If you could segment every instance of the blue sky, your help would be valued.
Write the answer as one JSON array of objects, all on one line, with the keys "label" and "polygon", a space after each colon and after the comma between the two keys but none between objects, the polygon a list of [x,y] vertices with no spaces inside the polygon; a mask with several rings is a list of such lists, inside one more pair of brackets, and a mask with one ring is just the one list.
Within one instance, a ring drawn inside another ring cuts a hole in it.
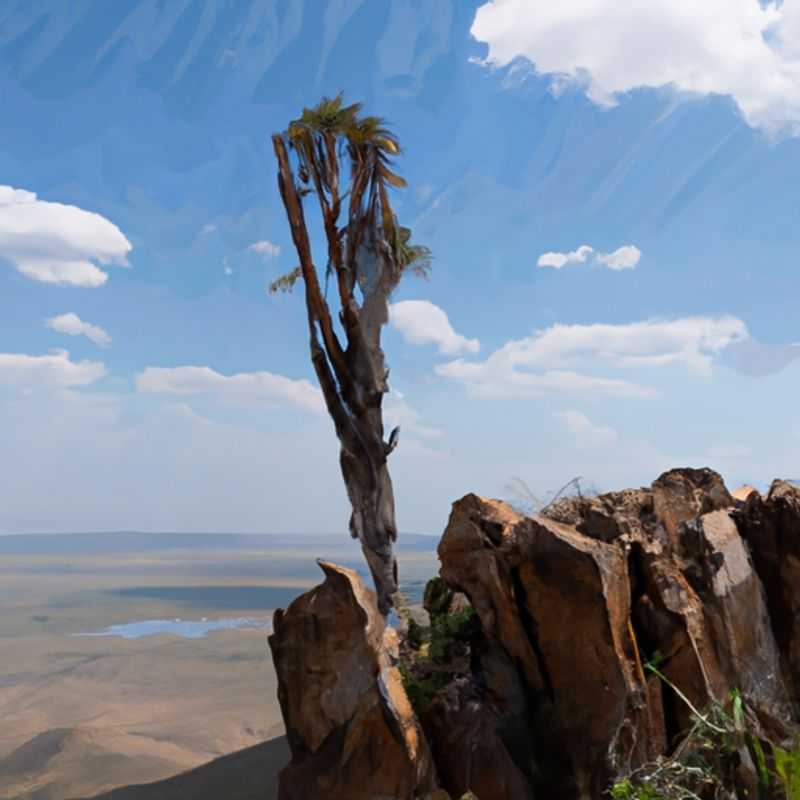
[{"label": "blue sky", "polygon": [[800,344],[796,329],[800,124],[800,2],[710,0],[699,10],[688,0],[650,0],[622,8],[609,0],[537,1],[399,0],[115,0],[0,0],[0,389],[0,532],[138,529],[188,531],[343,532],[348,515],[332,426],[322,410],[308,357],[302,293],[269,297],[266,286],[296,263],[277,192],[269,135],[326,94],[343,93],[389,121],[406,150],[399,166],[410,186],[394,198],[400,217],[435,254],[431,281],[407,280],[398,290],[384,339],[394,392],[386,400],[387,417],[402,426],[401,445],[392,457],[400,530],[440,533],[453,500],[469,491],[503,497],[516,476],[542,497],[577,475],[600,490],[647,482],[672,465],[712,466],[732,484],[798,477]]}]

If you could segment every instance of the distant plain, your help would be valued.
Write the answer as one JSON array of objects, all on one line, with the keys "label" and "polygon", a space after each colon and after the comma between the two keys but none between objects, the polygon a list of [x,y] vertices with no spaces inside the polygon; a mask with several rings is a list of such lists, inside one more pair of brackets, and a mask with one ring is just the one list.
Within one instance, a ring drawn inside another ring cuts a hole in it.
[{"label": "distant plain", "polygon": [[[147,620],[251,618],[268,627],[273,609],[286,606],[294,596],[321,581],[316,556],[364,570],[359,548],[345,536],[256,536],[111,533],[0,536],[0,793],[4,800],[61,800],[94,794],[122,785],[154,781],[277,736],[283,732],[265,629],[218,630],[195,640],[164,633],[133,639],[93,635],[111,626]],[[425,580],[436,572],[435,538],[409,535],[401,539],[400,560],[405,592],[418,601]]]}]

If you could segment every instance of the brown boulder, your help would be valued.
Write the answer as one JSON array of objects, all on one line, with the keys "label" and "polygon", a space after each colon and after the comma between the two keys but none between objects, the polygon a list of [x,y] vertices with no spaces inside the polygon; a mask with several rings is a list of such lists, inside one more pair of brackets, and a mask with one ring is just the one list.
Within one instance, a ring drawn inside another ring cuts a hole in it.
[{"label": "brown boulder", "polygon": [[[582,535],[573,527],[542,517],[522,517],[505,504],[470,495],[455,504],[439,549],[443,577],[450,586],[467,594],[480,619],[484,638],[500,647],[519,670],[531,699],[531,723],[549,725],[549,741],[534,737],[532,746],[540,751],[539,782],[562,798],[598,795],[607,785],[611,768],[611,756],[630,747],[625,730],[646,727],[646,688],[641,666],[637,667],[628,621],[630,597],[625,557],[618,547]],[[500,702],[509,681],[494,681],[494,674],[485,674],[488,693]],[[553,759],[554,742],[562,754],[554,764]],[[524,774],[527,765],[517,765]]]},{"label": "brown boulder", "polygon": [[279,800],[306,800],[317,797],[329,800],[412,800],[429,797],[436,788],[435,771],[428,746],[409,703],[393,658],[397,640],[377,609],[375,593],[367,589],[354,571],[319,561],[326,581],[298,598],[284,611],[275,612],[274,633],[268,638],[278,678],[278,693],[292,756],[291,763],[280,774]]}]

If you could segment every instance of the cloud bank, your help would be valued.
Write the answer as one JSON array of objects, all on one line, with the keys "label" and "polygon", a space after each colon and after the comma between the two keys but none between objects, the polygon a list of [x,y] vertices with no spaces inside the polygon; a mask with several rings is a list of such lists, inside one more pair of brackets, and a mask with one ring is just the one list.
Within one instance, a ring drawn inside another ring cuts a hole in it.
[{"label": "cloud bank", "polygon": [[10,262],[17,271],[29,278],[44,283],[92,288],[102,286],[108,280],[108,274],[95,264],[128,266],[127,257],[133,247],[117,226],[98,214],[70,205],[39,200],[35,193],[0,185],[0,259]]},{"label": "cloud bank", "polygon": [[255,406],[267,406],[290,405],[316,412],[325,410],[321,392],[306,379],[297,380],[267,372],[240,373],[230,376],[225,376],[206,366],[182,366],[173,368],[148,367],[136,377],[136,387],[138,392],[176,395],[180,396],[205,395],[236,405]]},{"label": "cloud bank", "polygon": [[745,324],[736,317],[693,317],[671,320],[652,319],[629,324],[555,325],[522,339],[509,341],[483,361],[472,362],[460,359],[436,367],[437,374],[464,383],[474,395],[490,397],[530,397],[546,393],[583,391],[618,396],[652,396],[654,391],[623,379],[602,377],[577,371],[606,367],[621,369],[662,367],[672,365],[683,366],[694,374],[709,375],[715,358],[726,348],[750,338]]},{"label": "cloud bank", "polygon": [[107,372],[103,363],[84,360],[74,363],[70,358],[67,350],[53,350],[47,355],[33,355],[9,353],[0,353],[0,385],[15,386],[25,388],[45,387],[56,388],[83,386],[93,383],[103,377]]},{"label": "cloud bank", "polygon": [[800,134],[800,5],[794,0],[763,2],[756,0],[636,0],[627,4],[608,0],[573,0],[564,4],[540,0],[494,0],[479,7],[471,31],[475,38],[489,45],[488,63],[504,67],[519,56],[530,60],[539,72],[553,75],[558,85],[568,81],[581,86],[592,101],[602,106],[613,106],[623,93],[642,87],[670,87],[684,93],[725,95],[733,99],[748,124],[772,134]]}]

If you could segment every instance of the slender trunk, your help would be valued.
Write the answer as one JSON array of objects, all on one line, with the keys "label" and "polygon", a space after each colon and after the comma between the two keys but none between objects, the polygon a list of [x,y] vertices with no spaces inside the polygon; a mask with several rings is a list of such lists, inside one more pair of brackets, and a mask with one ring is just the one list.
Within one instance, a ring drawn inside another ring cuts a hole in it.
[{"label": "slender trunk", "polygon": [[396,539],[395,509],[392,483],[385,460],[379,465],[370,464],[356,458],[343,448],[339,454],[342,473],[352,508],[350,523],[351,535],[359,540],[377,591],[379,609],[385,616],[393,605],[393,596],[398,590],[397,565],[393,550],[393,544]]},{"label": "slender trunk", "polygon": [[[382,398],[387,389],[385,364],[380,346],[380,330],[387,317],[387,300],[377,283],[366,292],[364,307],[359,308],[344,282],[340,282],[342,309],[340,317],[347,339],[347,348],[343,349],[334,330],[329,308],[320,289],[300,198],[291,169],[285,144],[280,136],[274,136],[273,141],[279,166],[279,186],[299,259],[305,290],[310,339],[311,360],[340,443],[340,464],[352,511],[349,527],[352,536],[359,540],[376,588],[380,611],[385,615],[391,610],[398,587],[397,566],[392,546],[397,536],[393,490],[386,459],[391,449],[383,440]],[[335,225],[329,225],[326,231],[329,240],[337,236]],[[338,256],[338,242],[330,254]],[[374,250],[369,255],[378,267]]]}]

